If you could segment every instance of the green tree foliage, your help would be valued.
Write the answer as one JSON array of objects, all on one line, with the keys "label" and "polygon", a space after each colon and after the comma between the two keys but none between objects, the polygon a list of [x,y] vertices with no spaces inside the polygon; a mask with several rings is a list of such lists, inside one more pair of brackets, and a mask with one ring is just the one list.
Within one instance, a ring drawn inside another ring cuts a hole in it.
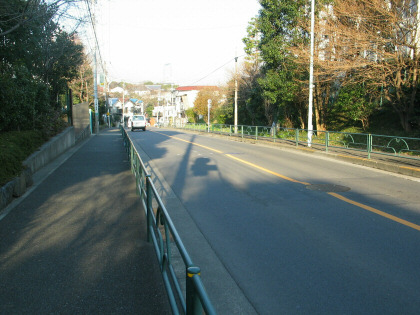
[{"label": "green tree foliage", "polygon": [[[360,121],[365,129],[369,124],[369,118],[376,107],[379,98],[384,99],[384,106],[390,106],[399,118],[404,131],[410,131],[413,121],[419,121],[420,104],[418,90],[420,86],[418,38],[419,25],[418,16],[418,7],[414,1],[352,0],[318,0],[316,4],[315,20],[314,107],[314,117],[317,130],[326,130],[328,124],[335,120],[331,115],[346,116],[349,121]],[[267,123],[276,122],[303,127],[307,114],[309,66],[309,56],[310,2],[306,0],[260,0],[261,8],[258,16],[250,21],[248,29],[248,36],[243,40],[246,46],[247,62],[259,60],[259,76],[252,84],[242,85],[248,77],[241,74],[240,85],[240,109],[246,108],[251,109],[251,113],[264,112]],[[243,85],[245,90],[241,91]]]},{"label": "green tree foliage", "polygon": [[195,115],[202,115],[205,122],[207,122],[208,112],[208,100],[210,99],[212,102],[212,106],[210,112],[210,117],[213,122],[214,118],[214,115],[217,109],[220,107],[221,97],[217,89],[211,87],[207,87],[200,90],[194,102],[194,111]]},{"label": "green tree foliage", "polygon": [[62,1],[56,1],[49,5],[43,1],[17,0],[8,0],[7,3],[3,1],[0,7],[0,77],[2,92],[0,97],[2,106],[0,117],[0,131],[36,128],[37,123],[42,124],[39,119],[45,119],[45,114],[54,117],[53,111],[61,108],[57,102],[60,94],[64,94],[67,87],[67,82],[71,80],[76,76],[78,67],[83,61],[82,46],[74,43],[74,37],[61,30],[54,19],[59,10],[59,6]]},{"label": "green tree foliage", "polygon": [[354,121],[361,121],[363,130],[369,129],[369,119],[378,106],[377,102],[375,101],[376,97],[374,89],[370,89],[364,84],[354,84],[352,85],[348,85],[341,88],[339,94],[336,104],[340,112],[344,112],[348,118]]},{"label": "green tree foliage", "polygon": [[196,119],[196,115],[194,111],[194,108],[190,108],[185,110],[185,114],[187,118],[189,123],[196,123],[197,121]]},{"label": "green tree foliage", "polygon": [[259,16],[251,21],[248,28],[248,35],[244,40],[246,47],[246,51],[249,57],[254,63],[261,64],[261,75],[253,76],[257,80],[248,85],[249,91],[247,98],[247,105],[248,109],[255,108],[263,109],[267,124],[291,118],[284,116],[291,112],[287,107],[292,107],[297,93],[299,92],[299,83],[297,79],[297,66],[294,60],[297,57],[290,53],[290,47],[294,45],[296,41],[302,40],[302,35],[303,31],[299,23],[305,13],[305,7],[306,1],[299,0],[297,1],[289,0],[285,1],[275,0],[262,0]]}]

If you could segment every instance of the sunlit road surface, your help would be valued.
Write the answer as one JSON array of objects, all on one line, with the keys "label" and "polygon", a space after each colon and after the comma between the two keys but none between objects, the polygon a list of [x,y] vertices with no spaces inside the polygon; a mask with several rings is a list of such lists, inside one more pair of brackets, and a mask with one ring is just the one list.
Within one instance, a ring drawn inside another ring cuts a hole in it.
[{"label": "sunlit road surface", "polygon": [[[169,185],[228,272],[248,299],[255,313],[264,314],[420,314],[420,179],[413,179],[294,151],[169,130],[151,128],[150,131],[130,133],[137,147],[141,148],[165,182]],[[223,290],[223,279],[209,287],[206,283],[210,297],[214,300],[219,313],[225,313],[219,292]],[[198,257],[204,280],[211,277],[211,266],[206,266],[206,257]],[[188,239],[189,231],[181,230],[182,239]],[[229,292],[224,292],[225,303],[229,303]]]}]

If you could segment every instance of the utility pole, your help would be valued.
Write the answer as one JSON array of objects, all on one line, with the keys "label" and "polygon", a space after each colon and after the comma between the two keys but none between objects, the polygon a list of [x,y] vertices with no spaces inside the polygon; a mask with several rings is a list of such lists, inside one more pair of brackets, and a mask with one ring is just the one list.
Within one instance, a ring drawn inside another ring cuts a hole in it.
[{"label": "utility pole", "polygon": [[94,98],[95,118],[95,130],[96,134],[99,134],[99,114],[98,99],[97,80],[97,65],[96,50],[97,48],[95,44],[94,59]]},{"label": "utility pole", "polygon": [[307,139],[308,147],[311,147],[313,130],[313,124],[312,120],[313,112],[312,106],[313,108],[313,74],[314,52],[314,28],[315,12],[314,14],[315,8],[315,0],[311,0],[311,31],[310,38],[311,36],[310,53],[310,66],[309,89],[309,93],[308,116],[308,137]]},{"label": "utility pole", "polygon": [[123,102],[122,106],[123,114],[123,129],[125,126],[125,84],[123,80]]},{"label": "utility pole", "polygon": [[234,133],[237,134],[238,130],[238,108],[237,101],[238,91],[237,72],[237,62],[238,58],[236,55],[235,60],[235,88],[234,107]]}]

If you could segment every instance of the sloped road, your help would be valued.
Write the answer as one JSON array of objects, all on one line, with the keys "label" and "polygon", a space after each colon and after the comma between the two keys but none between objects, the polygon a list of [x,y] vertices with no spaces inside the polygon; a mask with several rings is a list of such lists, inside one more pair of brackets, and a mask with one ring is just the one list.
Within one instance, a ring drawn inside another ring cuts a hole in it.
[{"label": "sloped road", "polygon": [[[417,314],[420,307],[420,183],[418,179],[411,179],[346,163],[285,150],[162,129],[152,129],[146,132],[129,133],[135,143],[144,153],[151,166],[158,170],[161,178],[171,189],[228,273],[252,306],[248,311],[263,314]],[[224,280],[218,278],[207,257],[200,255],[200,245],[189,239],[189,228],[181,228],[180,233],[193,253],[193,259],[201,268],[206,287],[219,313],[228,315],[226,304],[236,304],[224,289]],[[178,212],[172,211],[171,216],[176,217]],[[171,205],[169,200],[168,209],[171,213]]]}]

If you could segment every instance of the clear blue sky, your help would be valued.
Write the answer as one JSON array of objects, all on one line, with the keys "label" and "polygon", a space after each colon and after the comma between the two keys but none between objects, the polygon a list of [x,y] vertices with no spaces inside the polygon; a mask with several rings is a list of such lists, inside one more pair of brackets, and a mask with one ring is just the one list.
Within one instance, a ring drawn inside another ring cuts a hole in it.
[{"label": "clear blue sky", "polygon": [[98,0],[96,8],[98,40],[100,44],[102,56],[107,65],[110,77],[115,80],[122,80],[134,82],[140,82],[145,80],[173,82],[180,85],[213,85],[225,83],[234,66],[235,50],[239,56],[244,54],[242,38],[246,36],[246,28],[251,18],[257,15],[260,7],[258,0],[177,0]]}]

